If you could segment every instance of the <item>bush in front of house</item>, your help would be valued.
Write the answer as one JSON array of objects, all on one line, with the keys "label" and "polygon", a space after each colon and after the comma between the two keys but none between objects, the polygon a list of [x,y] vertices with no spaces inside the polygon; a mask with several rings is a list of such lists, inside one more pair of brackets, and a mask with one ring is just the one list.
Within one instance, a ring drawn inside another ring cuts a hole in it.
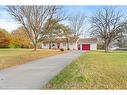
[{"label": "bush in front of house", "polygon": [[61,47],[60,51],[64,51],[63,47],[62,49]]},{"label": "bush in front of house", "polygon": [[70,50],[70,48],[66,49],[69,50]]}]

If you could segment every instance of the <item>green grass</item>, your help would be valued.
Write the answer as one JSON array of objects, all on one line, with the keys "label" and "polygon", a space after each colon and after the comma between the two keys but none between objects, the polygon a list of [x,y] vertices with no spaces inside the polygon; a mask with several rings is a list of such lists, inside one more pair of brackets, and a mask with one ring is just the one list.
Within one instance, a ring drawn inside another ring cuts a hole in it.
[{"label": "green grass", "polygon": [[0,70],[3,69],[13,66],[26,63],[33,60],[49,56],[51,56],[62,53],[63,52],[61,52],[58,50],[54,50],[50,49],[52,50],[46,49],[38,49],[37,51],[33,51],[33,49],[0,49]]},{"label": "green grass", "polygon": [[105,53],[102,51],[99,51],[95,52],[91,52],[84,54],[76,60],[71,64],[68,66],[47,84],[44,88],[45,89],[127,89],[127,52],[119,52]]}]

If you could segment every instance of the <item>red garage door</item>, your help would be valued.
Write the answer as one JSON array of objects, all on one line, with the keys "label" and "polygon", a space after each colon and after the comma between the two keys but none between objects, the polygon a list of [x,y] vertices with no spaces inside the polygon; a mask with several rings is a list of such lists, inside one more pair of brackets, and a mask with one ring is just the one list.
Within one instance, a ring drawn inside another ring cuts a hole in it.
[{"label": "red garage door", "polygon": [[82,44],[82,50],[90,50],[90,44]]}]

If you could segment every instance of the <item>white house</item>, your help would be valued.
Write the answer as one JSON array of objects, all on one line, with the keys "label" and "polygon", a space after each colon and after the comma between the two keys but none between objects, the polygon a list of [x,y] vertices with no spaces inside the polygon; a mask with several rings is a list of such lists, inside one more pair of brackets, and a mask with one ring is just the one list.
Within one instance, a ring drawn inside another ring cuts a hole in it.
[{"label": "white house", "polygon": [[[69,48],[72,50],[97,50],[97,38],[83,38],[75,40],[70,40],[69,43]],[[66,38],[61,38],[63,39],[58,38],[57,39],[53,39],[49,44],[49,41],[47,41],[42,44],[42,48],[49,48],[49,45],[51,48],[58,49],[60,48],[67,49],[67,43]]]}]

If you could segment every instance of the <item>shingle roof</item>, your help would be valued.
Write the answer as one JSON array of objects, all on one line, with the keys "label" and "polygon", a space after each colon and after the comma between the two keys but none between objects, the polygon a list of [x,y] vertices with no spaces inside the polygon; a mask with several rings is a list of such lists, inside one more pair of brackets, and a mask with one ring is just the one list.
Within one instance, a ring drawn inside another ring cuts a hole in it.
[{"label": "shingle roof", "polygon": [[[97,43],[97,38],[81,38],[77,41],[77,39],[73,38],[69,39],[69,42],[76,42],[76,41],[79,43]],[[53,42],[58,43],[61,42],[59,43],[66,42],[66,38],[53,38],[51,41]],[[47,39],[42,42],[44,43],[49,43],[50,41],[49,39]]]},{"label": "shingle roof", "polygon": [[[46,39],[42,42],[44,43],[48,43],[52,41],[52,42],[57,43],[62,43],[67,41],[68,40],[64,37],[60,37],[62,38],[54,38],[50,41],[49,39]],[[72,42],[76,42],[78,38],[72,37],[70,39],[69,37],[69,42],[74,43]]]},{"label": "shingle roof", "polygon": [[97,43],[97,38],[81,38],[83,39],[79,39],[78,42],[79,43]]}]

